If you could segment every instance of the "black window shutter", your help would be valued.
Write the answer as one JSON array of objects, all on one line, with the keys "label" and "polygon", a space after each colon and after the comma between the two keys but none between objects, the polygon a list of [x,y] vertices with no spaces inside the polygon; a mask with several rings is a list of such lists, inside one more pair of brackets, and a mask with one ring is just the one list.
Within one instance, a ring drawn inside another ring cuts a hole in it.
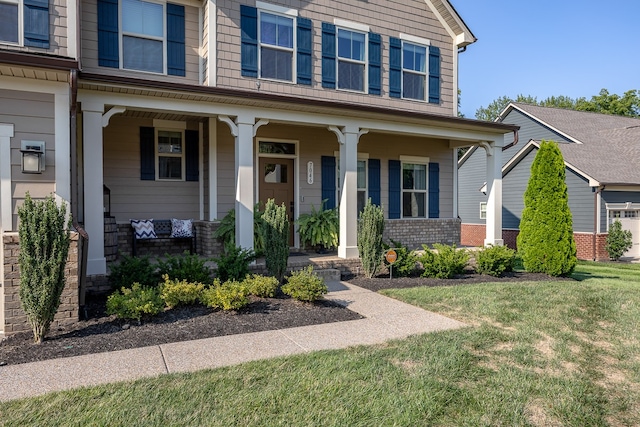
[{"label": "black window shutter", "polygon": [[119,68],[119,46],[118,23],[118,0],[98,0],[97,6],[98,30],[98,60],[99,66],[115,68]]},{"label": "black window shutter", "polygon": [[332,156],[321,156],[321,196],[323,201],[326,199],[325,209],[332,209],[336,207],[336,158]]},{"label": "black window shutter", "polygon": [[401,64],[402,56],[402,44],[401,39],[390,37],[389,54],[389,97],[400,98],[401,96],[402,62]]},{"label": "black window shutter", "polygon": [[49,48],[49,0],[24,0],[24,44],[27,46],[42,48]]},{"label": "black window shutter", "polygon": [[241,17],[241,72],[242,76],[251,77],[258,77],[258,59],[257,8],[245,5],[240,5]]},{"label": "black window shutter", "polygon": [[433,46],[429,46],[429,103],[433,103],[440,104],[440,63],[441,59],[440,54],[440,48]]},{"label": "black window shutter", "polygon": [[186,181],[199,181],[199,136],[198,131],[192,130],[185,130],[185,177]]},{"label": "black window shutter", "polygon": [[297,18],[297,84],[312,85],[312,21],[304,18]]},{"label": "black window shutter", "polygon": [[335,25],[324,22],[322,24],[322,87],[327,88],[335,89],[336,85],[336,30]]},{"label": "black window shutter", "polygon": [[185,6],[168,3],[166,4],[167,15],[167,71],[169,75],[186,76],[185,61]]},{"label": "black window shutter", "polygon": [[369,198],[370,198],[373,205],[381,206],[381,181],[380,172],[381,168],[379,159],[368,159],[368,182],[369,186],[368,191]]},{"label": "black window shutter", "polygon": [[141,180],[155,180],[155,135],[153,127],[140,127],[140,158]]},{"label": "black window shutter", "polygon": [[396,219],[400,218],[401,214],[400,210],[401,204],[401,162],[397,160],[389,160],[389,219]]},{"label": "black window shutter", "polygon": [[428,202],[429,218],[439,218],[439,163],[429,163],[428,167],[429,171],[429,178],[428,189],[429,197]]},{"label": "black window shutter", "polygon": [[381,89],[381,35],[374,33],[369,33],[369,77],[368,75],[369,83],[369,94],[376,95],[381,95]]}]

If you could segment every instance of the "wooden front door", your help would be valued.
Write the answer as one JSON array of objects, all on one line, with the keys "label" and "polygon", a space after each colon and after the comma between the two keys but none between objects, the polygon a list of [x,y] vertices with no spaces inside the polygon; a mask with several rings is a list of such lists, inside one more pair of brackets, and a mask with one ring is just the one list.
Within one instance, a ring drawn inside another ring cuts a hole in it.
[{"label": "wooden front door", "polygon": [[277,205],[285,204],[290,222],[290,233],[289,244],[293,247],[294,238],[294,231],[293,222],[295,218],[294,205],[294,159],[283,158],[259,157],[259,200],[262,208],[265,205],[268,199],[274,199]]}]

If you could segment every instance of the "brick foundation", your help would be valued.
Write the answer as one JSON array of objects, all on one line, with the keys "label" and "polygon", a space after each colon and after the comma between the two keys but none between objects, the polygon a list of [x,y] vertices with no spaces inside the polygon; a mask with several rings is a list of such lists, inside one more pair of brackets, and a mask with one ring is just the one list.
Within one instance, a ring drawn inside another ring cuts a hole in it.
[{"label": "brick foundation", "polygon": [[[461,224],[461,244],[465,246],[483,246],[485,231],[485,225],[469,224]],[[594,256],[593,247],[593,233],[583,233],[577,232],[573,234],[576,244],[577,254],[577,258],[583,260],[592,260]],[[601,261],[610,259],[605,248],[607,233],[596,234],[596,260]],[[502,235],[505,245],[513,249],[517,249],[516,240],[520,230],[510,230],[504,229]]]},{"label": "brick foundation", "polygon": [[434,243],[441,243],[449,245],[453,244],[460,245],[460,220],[456,219],[394,219],[385,221],[385,229],[383,235],[383,241],[388,242],[392,239],[405,245],[411,249],[422,249],[422,244],[431,245]]},{"label": "brick foundation", "polygon": [[[19,332],[32,330],[20,305],[19,293],[20,277],[18,258],[20,247],[18,233],[8,233],[2,236],[2,249],[4,256],[2,286],[0,290],[0,298],[4,298],[4,324],[0,326],[6,336]],[[65,270],[66,284],[61,296],[61,303],[50,328],[54,329],[72,324],[78,321],[79,310],[78,301],[78,233],[72,233],[68,257]]]}]

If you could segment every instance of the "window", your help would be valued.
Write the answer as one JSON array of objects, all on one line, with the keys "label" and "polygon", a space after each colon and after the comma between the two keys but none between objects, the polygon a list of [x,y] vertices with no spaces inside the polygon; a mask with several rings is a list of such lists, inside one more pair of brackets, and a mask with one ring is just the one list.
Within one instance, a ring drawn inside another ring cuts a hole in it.
[{"label": "window", "polygon": [[0,1],[0,15],[2,18],[0,28],[0,41],[5,42],[19,44],[19,9],[20,11],[18,0],[14,1]]},{"label": "window", "polygon": [[274,14],[261,11],[259,23],[260,27],[260,77],[288,81],[293,81],[294,43],[294,22],[293,18]]},{"label": "window", "polygon": [[157,130],[157,163],[158,179],[175,180],[184,180],[184,162],[183,131],[178,131]]},{"label": "window", "polygon": [[122,67],[126,69],[163,73],[164,69],[165,34],[164,27],[164,5],[140,0],[122,0]]},{"label": "window", "polygon": [[410,163],[402,162],[402,218],[426,218],[427,190],[427,163]]},{"label": "window", "polygon": [[337,42],[338,62],[337,66],[338,86],[339,89],[350,90],[364,92],[365,88],[366,74],[366,33],[362,33],[340,28],[337,31],[338,44]]},{"label": "window", "polygon": [[402,97],[410,99],[420,100],[424,101],[426,98],[427,76],[426,62],[427,54],[427,48],[424,46],[403,42],[402,51]]},{"label": "window", "polygon": [[485,202],[481,202],[480,205],[480,219],[486,219],[487,209],[487,203]]}]

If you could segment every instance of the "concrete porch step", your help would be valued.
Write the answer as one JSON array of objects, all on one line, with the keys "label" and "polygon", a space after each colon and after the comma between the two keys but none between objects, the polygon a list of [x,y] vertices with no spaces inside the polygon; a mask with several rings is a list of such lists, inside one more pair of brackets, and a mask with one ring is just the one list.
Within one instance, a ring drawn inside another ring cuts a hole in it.
[{"label": "concrete porch step", "polygon": [[330,281],[340,281],[341,279],[341,271],[338,269],[314,269],[314,273],[315,273],[319,276],[325,280],[325,282]]}]

